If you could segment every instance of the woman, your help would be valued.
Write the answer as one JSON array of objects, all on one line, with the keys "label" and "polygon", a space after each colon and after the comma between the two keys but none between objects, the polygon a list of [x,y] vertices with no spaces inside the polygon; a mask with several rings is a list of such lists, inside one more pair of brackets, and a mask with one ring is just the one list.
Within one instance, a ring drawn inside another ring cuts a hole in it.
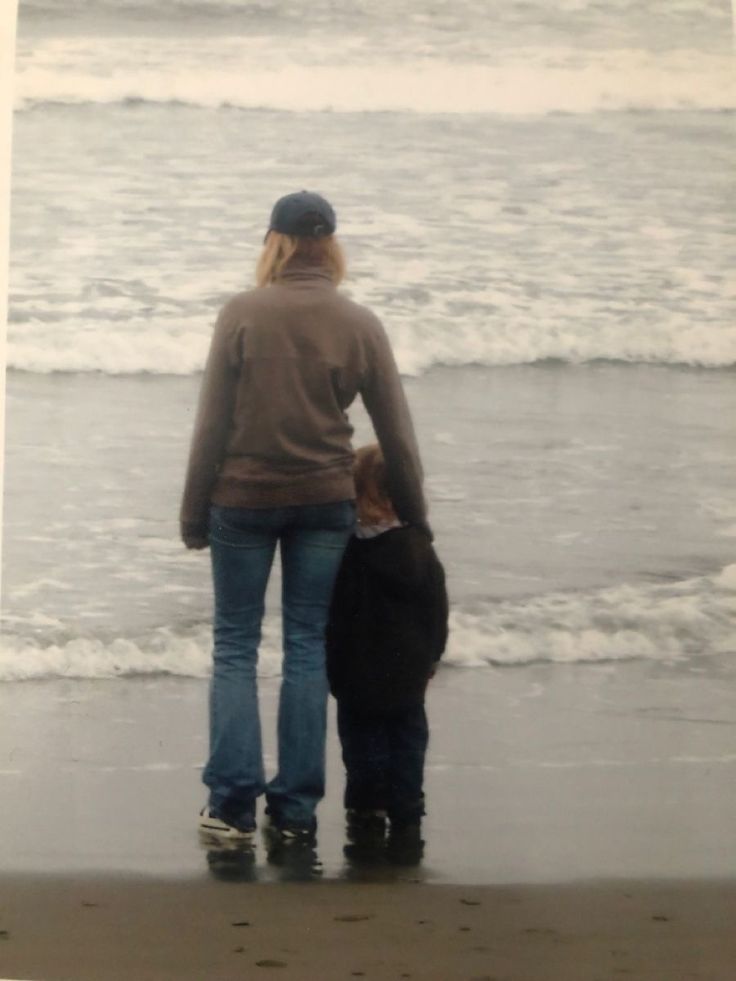
[{"label": "woman", "polygon": [[[335,237],[336,219],[331,205],[319,195],[303,191],[283,197],[275,204],[257,270],[257,288],[234,296],[219,313],[202,383],[181,510],[181,536],[189,549],[210,547],[215,595],[213,673],[210,695],[210,756],[202,776],[210,797],[199,819],[200,830],[216,836],[247,840],[254,833],[256,800],[265,791],[271,825],[284,841],[315,836],[315,808],[324,794],[324,758],[327,691],[324,633],[334,580],[355,520],[351,427],[345,412],[358,393],[363,397],[385,457],[392,495],[399,518],[406,523],[426,524],[421,465],[410,416],[389,343],[378,318],[336,291],[345,271],[344,256]],[[256,668],[266,587],[277,543],[281,552],[284,655],[278,719],[278,773],[265,783],[257,695]]]}]

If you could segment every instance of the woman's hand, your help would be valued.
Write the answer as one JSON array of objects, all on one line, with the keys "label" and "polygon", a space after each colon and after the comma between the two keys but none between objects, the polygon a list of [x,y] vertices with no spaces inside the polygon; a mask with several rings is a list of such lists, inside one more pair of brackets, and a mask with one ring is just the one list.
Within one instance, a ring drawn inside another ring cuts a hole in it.
[{"label": "woman's hand", "polygon": [[184,543],[189,550],[203,550],[210,546],[207,538],[194,537],[190,537],[184,540]]},{"label": "woman's hand", "polygon": [[209,542],[207,530],[197,526],[182,524],[181,529],[181,534],[182,540],[187,549],[196,550],[201,550],[209,547]]}]

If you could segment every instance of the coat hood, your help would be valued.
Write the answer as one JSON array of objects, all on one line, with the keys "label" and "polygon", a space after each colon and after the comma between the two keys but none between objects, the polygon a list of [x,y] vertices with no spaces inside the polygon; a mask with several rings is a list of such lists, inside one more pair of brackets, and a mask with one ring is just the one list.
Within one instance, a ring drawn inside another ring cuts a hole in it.
[{"label": "coat hood", "polygon": [[367,567],[388,586],[398,591],[414,590],[422,583],[427,573],[427,552],[432,548],[428,535],[418,528],[409,526],[391,529],[370,539],[354,539],[352,544]]}]

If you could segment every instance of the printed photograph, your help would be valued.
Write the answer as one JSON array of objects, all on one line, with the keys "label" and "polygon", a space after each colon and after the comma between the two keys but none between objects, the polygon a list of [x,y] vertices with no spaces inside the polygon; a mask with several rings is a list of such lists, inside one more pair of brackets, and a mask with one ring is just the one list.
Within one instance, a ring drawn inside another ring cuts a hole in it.
[{"label": "printed photograph", "polygon": [[432,981],[729,981],[736,977],[736,361],[734,20],[729,0],[345,0],[18,0],[12,109],[0,656],[0,977],[22,981],[226,981],[270,975],[302,981],[411,978]]}]

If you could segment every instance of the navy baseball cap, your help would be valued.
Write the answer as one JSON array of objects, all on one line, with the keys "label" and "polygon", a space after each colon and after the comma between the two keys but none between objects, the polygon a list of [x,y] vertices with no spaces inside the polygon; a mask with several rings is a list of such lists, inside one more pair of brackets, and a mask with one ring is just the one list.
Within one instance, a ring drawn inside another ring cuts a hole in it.
[{"label": "navy baseball cap", "polygon": [[289,194],[279,199],[274,206],[270,218],[269,229],[295,237],[323,237],[333,234],[336,228],[336,215],[331,205],[320,194],[304,191]]}]

